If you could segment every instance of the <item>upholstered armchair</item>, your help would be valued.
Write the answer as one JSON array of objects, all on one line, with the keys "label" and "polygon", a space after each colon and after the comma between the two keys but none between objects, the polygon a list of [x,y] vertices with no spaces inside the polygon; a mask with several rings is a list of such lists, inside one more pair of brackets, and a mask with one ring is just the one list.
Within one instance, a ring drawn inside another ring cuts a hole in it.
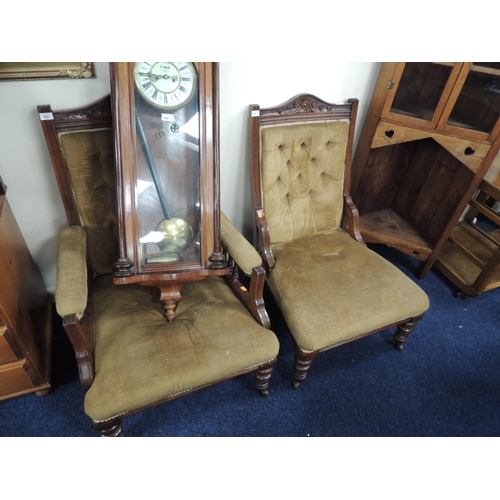
[{"label": "upholstered armchair", "polygon": [[268,284],[296,345],[293,379],[295,389],[305,379],[312,362],[319,353],[397,325],[394,336],[396,347],[400,350],[429,306],[429,298],[409,277],[365,245],[359,232],[359,215],[349,193],[351,156],[358,101],[353,98],[345,104],[330,104],[312,95],[301,94],[278,106],[262,109],[257,105],[250,105],[250,115],[253,191],[255,214],[255,244],[264,260]]},{"label": "upholstered armchair", "polygon": [[[57,311],[74,348],[81,382],[85,393],[84,410],[100,434],[106,436],[123,436],[123,417],[244,373],[255,372],[255,386],[264,396],[269,394],[268,387],[279,348],[278,339],[269,329],[269,321],[262,297],[265,275],[261,258],[253,247],[221,213],[221,240],[231,262],[232,273],[227,278],[211,277],[182,287],[182,299],[177,305],[175,321],[170,322],[166,319],[155,287],[113,284],[113,266],[118,256],[116,213],[116,190],[110,96],[78,109],[54,111],[48,106],[39,106],[38,111],[70,224],[60,235],[55,303]],[[239,278],[239,272],[247,274],[249,284],[244,287]]]}]

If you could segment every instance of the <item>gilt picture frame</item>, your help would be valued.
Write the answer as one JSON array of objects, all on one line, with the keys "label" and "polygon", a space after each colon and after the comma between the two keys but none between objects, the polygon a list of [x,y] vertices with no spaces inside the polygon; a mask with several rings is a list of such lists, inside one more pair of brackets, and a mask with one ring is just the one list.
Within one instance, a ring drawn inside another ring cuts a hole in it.
[{"label": "gilt picture frame", "polygon": [[63,79],[81,79],[96,78],[94,62],[0,62],[0,82],[5,81],[23,81],[40,80]]}]

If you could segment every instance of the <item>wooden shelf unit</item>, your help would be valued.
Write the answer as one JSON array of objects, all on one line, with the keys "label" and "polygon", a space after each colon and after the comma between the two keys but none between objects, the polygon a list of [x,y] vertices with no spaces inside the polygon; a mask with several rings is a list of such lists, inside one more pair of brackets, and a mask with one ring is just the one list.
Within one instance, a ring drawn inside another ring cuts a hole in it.
[{"label": "wooden shelf unit", "polygon": [[441,250],[494,159],[500,146],[500,63],[383,63],[353,161],[352,196],[360,214],[361,233],[366,242],[387,244],[422,261],[419,277],[423,278],[435,262]]},{"label": "wooden shelf unit", "polygon": [[500,214],[494,209],[500,204],[500,154],[496,159],[469,203],[463,219],[459,221],[445,243],[435,263],[435,267],[439,270],[466,295],[474,297],[493,289],[500,287]]}]

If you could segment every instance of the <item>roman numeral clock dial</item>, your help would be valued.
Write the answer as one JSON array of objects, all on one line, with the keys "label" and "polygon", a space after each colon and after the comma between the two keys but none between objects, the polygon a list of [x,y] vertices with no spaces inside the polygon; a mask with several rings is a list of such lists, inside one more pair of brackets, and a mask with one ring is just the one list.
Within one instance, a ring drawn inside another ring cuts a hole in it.
[{"label": "roman numeral clock dial", "polygon": [[144,99],[145,99],[157,108],[168,110],[175,110],[185,105],[194,96],[196,89],[196,71],[192,63],[182,62],[137,62],[135,68],[134,73],[134,77],[137,89]]}]

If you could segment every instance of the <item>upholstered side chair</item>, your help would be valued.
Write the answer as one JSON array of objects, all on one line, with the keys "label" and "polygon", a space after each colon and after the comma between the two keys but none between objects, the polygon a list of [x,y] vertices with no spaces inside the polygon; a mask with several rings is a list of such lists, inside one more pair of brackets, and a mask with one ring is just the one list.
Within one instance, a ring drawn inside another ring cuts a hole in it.
[{"label": "upholstered side chair", "polygon": [[264,260],[268,285],[296,344],[293,379],[295,389],[305,379],[312,362],[319,353],[397,325],[394,337],[396,347],[401,351],[408,337],[429,307],[429,299],[422,289],[392,264],[367,247],[363,241],[358,228],[359,217],[349,193],[351,158],[358,101],[354,98],[343,104],[331,104],[312,95],[301,94],[278,106],[260,109],[259,105],[250,105],[252,186],[255,212],[255,244]]},{"label": "upholstered side chair", "polygon": [[[279,349],[278,340],[269,328],[269,320],[262,297],[265,275],[261,258],[253,247],[221,213],[221,240],[232,266],[232,274],[226,278],[212,277],[184,286],[173,323],[166,320],[155,288],[136,285],[113,285],[113,264],[118,257],[115,170],[110,95],[90,105],[68,110],[54,111],[47,105],[37,107],[70,225],[60,234],[56,290],[56,309],[73,346],[84,391],[84,411],[91,419],[96,430],[103,436],[120,436],[124,434],[122,419],[139,411],[245,373],[254,372],[256,388],[264,395],[268,395],[270,379]],[[240,281],[240,272],[249,276],[246,287]]]}]

